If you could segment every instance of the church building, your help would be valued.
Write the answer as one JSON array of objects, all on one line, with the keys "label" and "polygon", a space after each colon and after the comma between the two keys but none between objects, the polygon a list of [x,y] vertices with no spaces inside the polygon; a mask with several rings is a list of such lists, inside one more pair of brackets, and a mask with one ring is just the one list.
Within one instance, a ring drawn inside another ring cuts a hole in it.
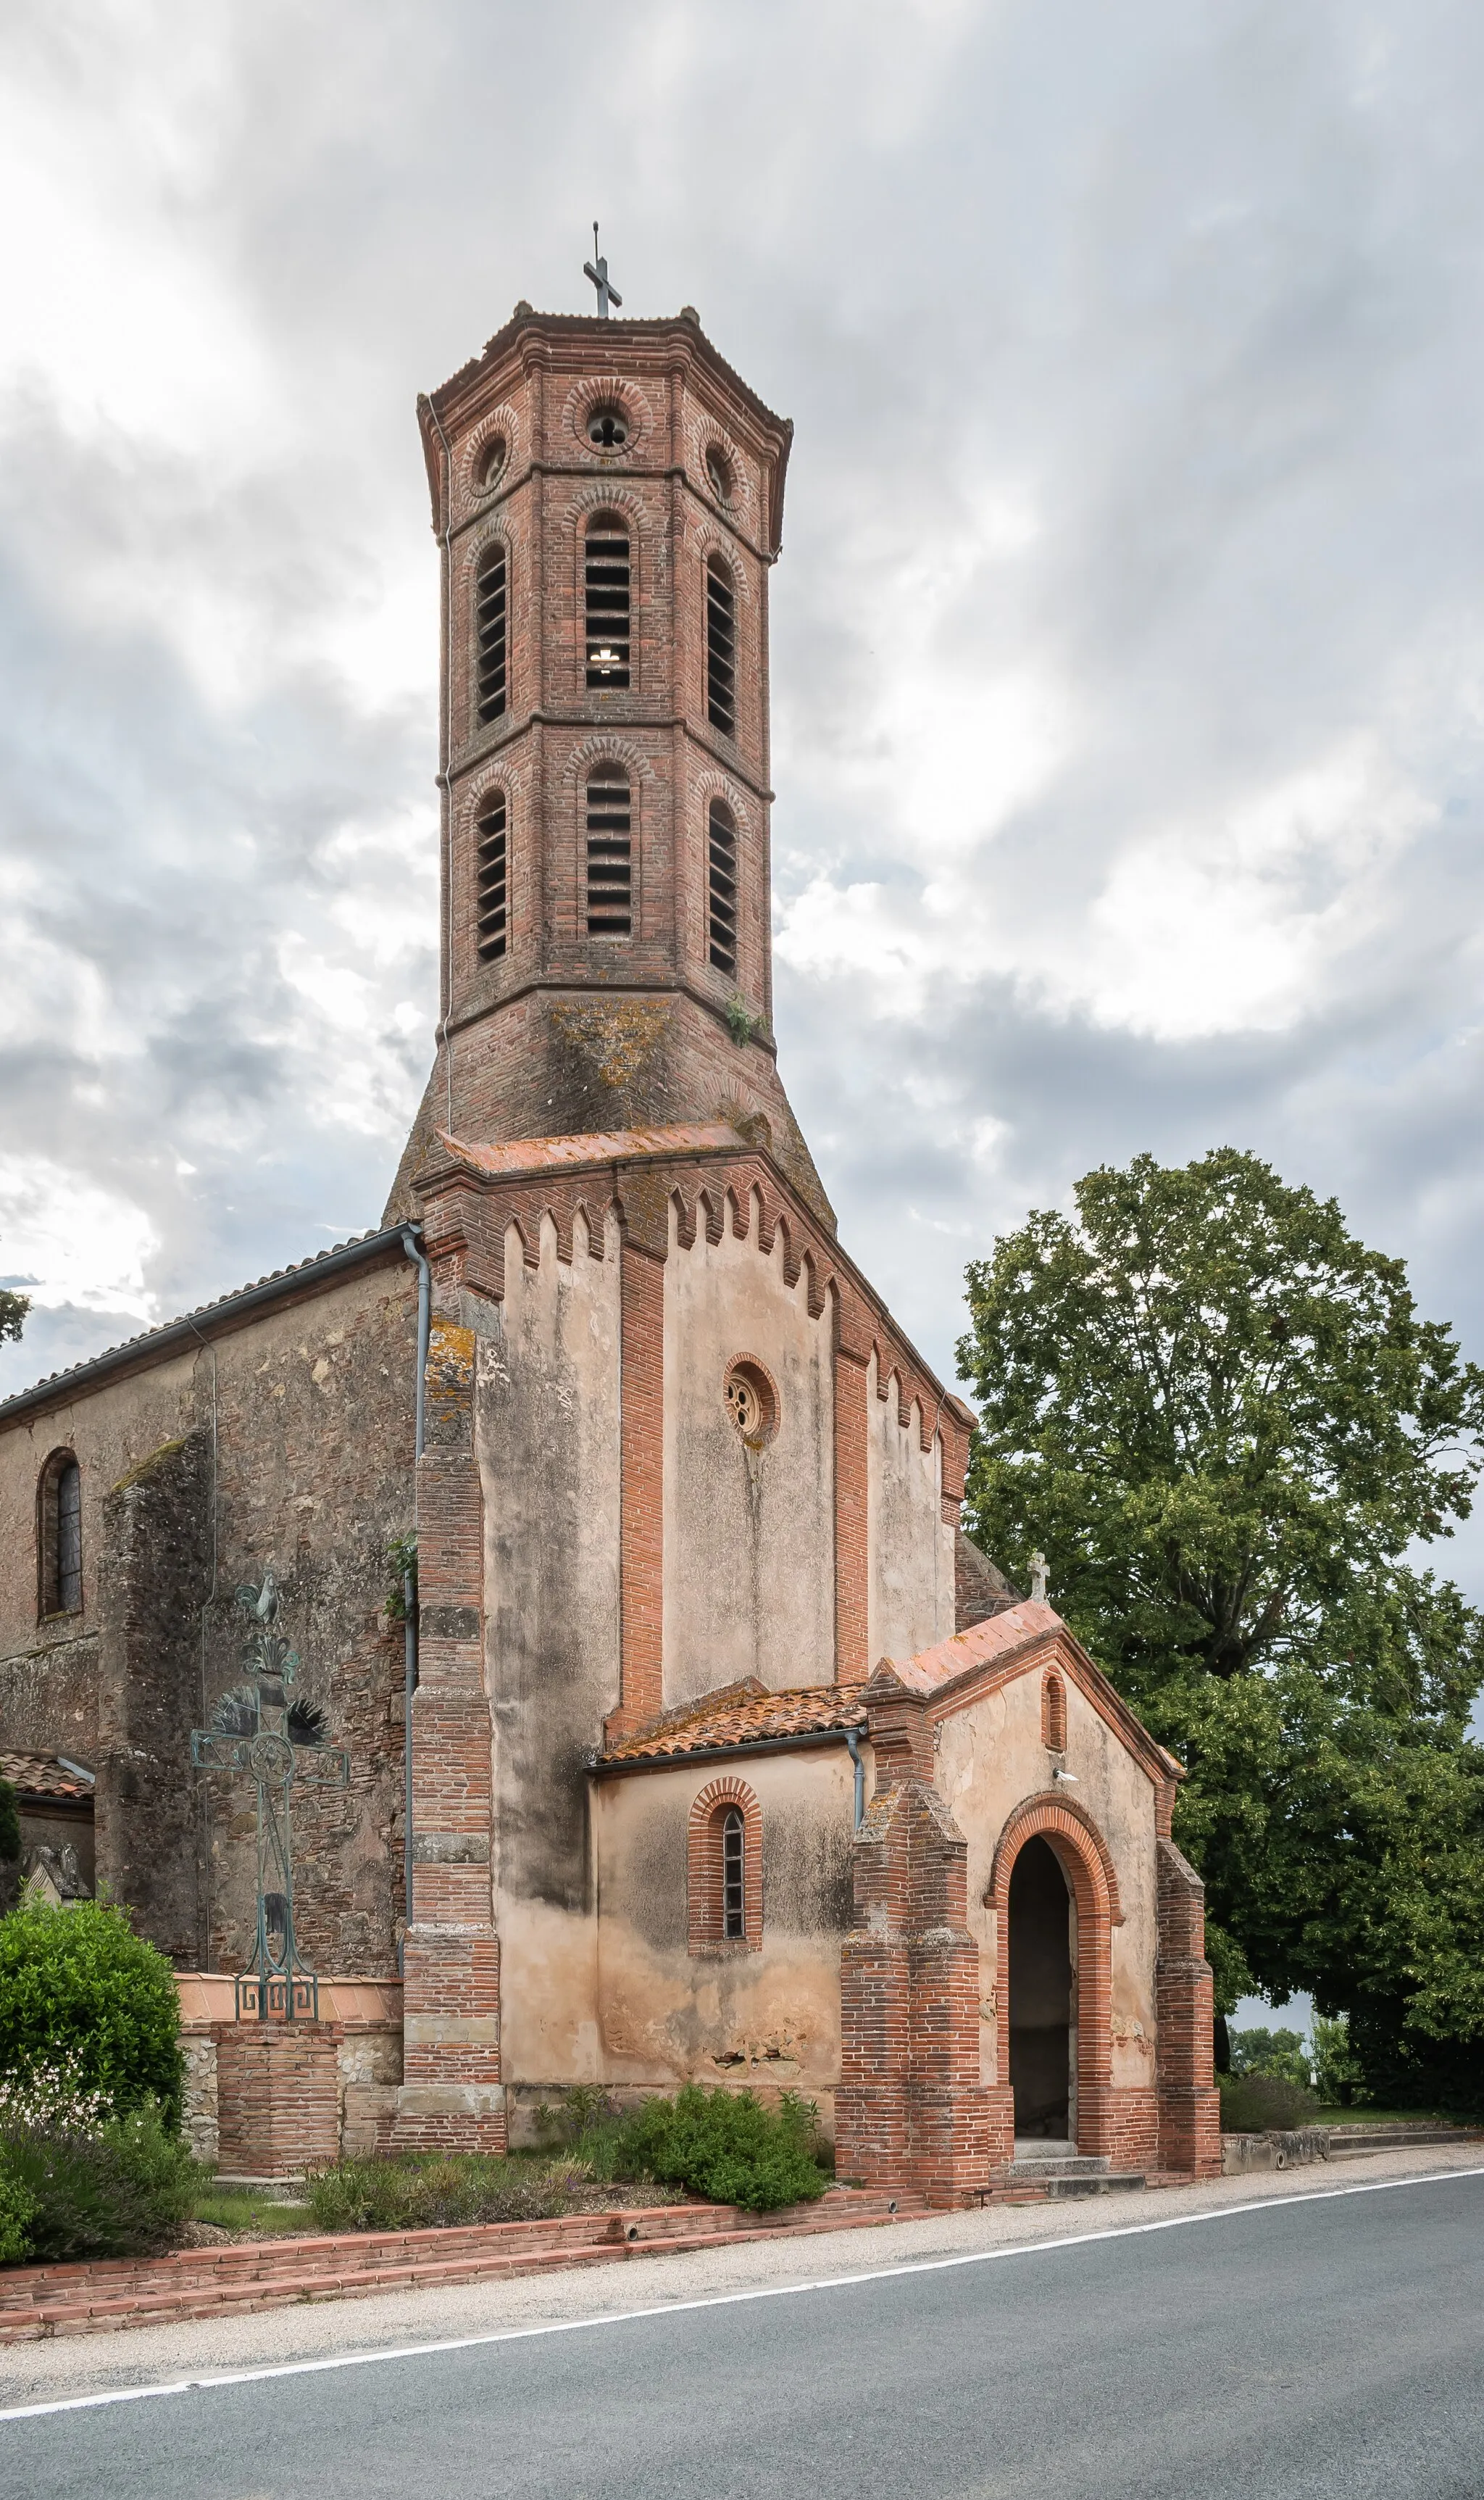
[{"label": "church building", "polygon": [[628,2097],[694,2080],[815,2100],[843,2179],[962,2202],[1011,2178],[1017,2157],[1149,2174],[1220,2168],[1201,1885],[1170,1837],[1179,1774],[1044,1598],[1015,1593],[958,1528],[973,1413],[925,1365],[849,1254],[780,1077],[772,1030],[768,607],[792,432],[721,358],[691,310],[656,321],[539,315],[523,302],[479,356],[418,407],[441,567],[441,994],[433,1070],[379,1227],[0,1402],[0,1772],[17,1787],[33,1877],[60,1898],[106,1890],[177,1968],[197,2142],[230,2173],[277,2174],[349,2151],[530,2142],[543,2107],[579,2083]]}]

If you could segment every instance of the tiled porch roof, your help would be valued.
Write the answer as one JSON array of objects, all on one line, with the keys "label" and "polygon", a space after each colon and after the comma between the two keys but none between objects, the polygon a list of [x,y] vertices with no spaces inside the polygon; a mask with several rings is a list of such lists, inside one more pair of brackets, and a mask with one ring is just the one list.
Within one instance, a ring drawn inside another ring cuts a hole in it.
[{"label": "tiled porch roof", "polygon": [[660,1718],[603,1749],[602,1764],[674,1759],[719,1749],[865,1727],[864,1687],[824,1686],[771,1692],[751,1677],[719,1690]]}]

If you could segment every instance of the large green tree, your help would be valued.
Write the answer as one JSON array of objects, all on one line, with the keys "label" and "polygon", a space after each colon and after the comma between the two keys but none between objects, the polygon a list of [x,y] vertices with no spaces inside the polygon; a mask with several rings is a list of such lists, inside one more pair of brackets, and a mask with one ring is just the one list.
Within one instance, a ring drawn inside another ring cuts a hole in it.
[{"label": "large green tree", "polygon": [[1055,1604],[1129,1700],[1188,1768],[1176,1829],[1206,1878],[1218,1993],[1228,2007],[1244,1987],[1312,1989],[1324,2009],[1349,2008],[1372,2065],[1424,2095],[1450,2064],[1484,2068],[1484,1752],[1467,1736],[1469,1705],[1484,1679],[1484,1623],[1452,1583],[1417,1566],[1416,1553],[1467,1516],[1484,1459],[1484,1373],[1465,1361],[1448,1327],[1419,1318],[1403,1264],[1367,1248],[1348,1233],[1338,1205],[1289,1186],[1256,1158],[1226,1148],[1174,1170],[1145,1156],[1079,1183],[1075,1216],[1041,1211],[967,1271],[972,1327],[958,1353],[982,1413],[969,1480],[970,1520],[983,1544],[1012,1573],[1044,1549]]},{"label": "large green tree", "polygon": [[0,1343],[20,1338],[25,1319],[30,1309],[29,1298],[8,1288],[0,1288]]}]

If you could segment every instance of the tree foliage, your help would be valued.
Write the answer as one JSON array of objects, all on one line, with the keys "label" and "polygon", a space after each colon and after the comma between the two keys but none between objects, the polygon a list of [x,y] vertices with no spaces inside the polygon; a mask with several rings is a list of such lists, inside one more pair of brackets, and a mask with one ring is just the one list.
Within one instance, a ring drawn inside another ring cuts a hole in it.
[{"label": "tree foliage", "polygon": [[1150,1727],[1187,1764],[1177,1833],[1206,1877],[1220,2004],[1255,1984],[1278,1995],[1307,1986],[1328,2008],[1387,2005],[1392,2027],[1437,2041],[1484,2034],[1484,1751],[1467,1739],[1468,1708],[1484,1675],[1484,1624],[1454,1585],[1416,1564],[1416,1552],[1467,1517],[1484,1458],[1484,1373],[1465,1360],[1449,1328],[1419,1317],[1402,1263],[1367,1248],[1347,1232],[1339,1210],[1250,1156],[1224,1148],[1175,1170],[1146,1156],[1078,1184],[1075,1216],[1041,1211],[967,1271],[972,1327],[959,1354],[982,1408],[969,1483],[970,1517],[984,1545],[1012,1573],[1043,1547],[1057,1608]]},{"label": "tree foliage", "polygon": [[30,1298],[8,1288],[0,1288],[0,1343],[10,1340],[19,1340],[25,1320],[31,1308]]}]

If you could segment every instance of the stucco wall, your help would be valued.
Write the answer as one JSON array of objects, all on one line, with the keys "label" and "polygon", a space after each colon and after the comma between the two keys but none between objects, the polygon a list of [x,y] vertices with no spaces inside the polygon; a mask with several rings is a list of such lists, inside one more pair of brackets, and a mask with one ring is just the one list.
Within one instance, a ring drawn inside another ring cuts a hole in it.
[{"label": "stucco wall", "polygon": [[867,1377],[868,1530],[868,1656],[873,1664],[885,1656],[902,1661],[954,1632],[956,1621],[954,1531],[942,1518],[941,1451],[937,1438],[925,1453],[920,1446],[920,1416],[915,1404],[905,1426],[900,1421],[896,1378],[888,1379],[886,1397],[880,1396],[877,1361],[873,1354]]},{"label": "stucco wall", "polygon": [[486,1520],[487,1671],[494,1727],[493,1887],[501,1942],[502,2056],[506,2073],[577,2080],[592,2072],[596,2053],[594,1890],[589,1849],[587,1755],[601,1743],[603,1719],[619,1703],[620,1406],[620,1256],[617,1227],[610,1227],[601,1260],[589,1256],[587,1227],[578,1215],[571,1262],[558,1259],[555,1227],[543,1223],[536,1268],[526,1266],[516,1234],[509,1238],[500,1331],[478,1344],[476,1432]]},{"label": "stucco wall", "polygon": [[792,2088],[820,2100],[827,2122],[840,2066],[839,1957],[841,1938],[852,1923],[853,1769],[844,1745],[737,1760],[724,1768],[755,1790],[762,1816],[763,1928],[759,1952],[726,1946],[695,1958],[687,1950],[687,1833],[691,1804],[720,1766],[703,1763],[597,1782],[595,1807],[602,1911],[599,1978],[600,2073],[609,2084],[672,2089],[690,2080]]},{"label": "stucco wall", "polygon": [[[1059,1759],[1077,1779],[1067,1793],[1100,1828],[1116,1870],[1124,1920],[1112,1932],[1113,2083],[1116,2087],[1154,2086],[1156,1922],[1155,1796],[1152,1782],[1069,1678],[1064,1678],[1067,1702],[1067,1750]],[[995,1846],[1010,1813],[1023,1798],[1050,1787],[1053,1758],[1041,1746],[1041,1670],[1036,1667],[942,1723],[938,1735],[937,1783],[968,1843],[968,1914],[981,1950],[982,2075],[984,2082],[998,2082],[995,2013],[998,1988],[998,1942],[992,1910],[984,1905]]]},{"label": "stucco wall", "polygon": [[[782,1234],[765,1257],[758,1247],[756,1201],[748,1235],[738,1239],[727,1225],[715,1244],[700,1226],[689,1250],[672,1235],[664,1287],[665,1406],[663,1688],[667,1707],[742,1677],[756,1676],[772,1689],[830,1682],[834,1673],[833,1355],[827,1317],[810,1316],[806,1271],[790,1286],[785,1281]],[[779,1393],[778,1431],[765,1447],[753,1451],[739,1438],[726,1410],[723,1385],[730,1363],[751,1354],[770,1372]]]}]

